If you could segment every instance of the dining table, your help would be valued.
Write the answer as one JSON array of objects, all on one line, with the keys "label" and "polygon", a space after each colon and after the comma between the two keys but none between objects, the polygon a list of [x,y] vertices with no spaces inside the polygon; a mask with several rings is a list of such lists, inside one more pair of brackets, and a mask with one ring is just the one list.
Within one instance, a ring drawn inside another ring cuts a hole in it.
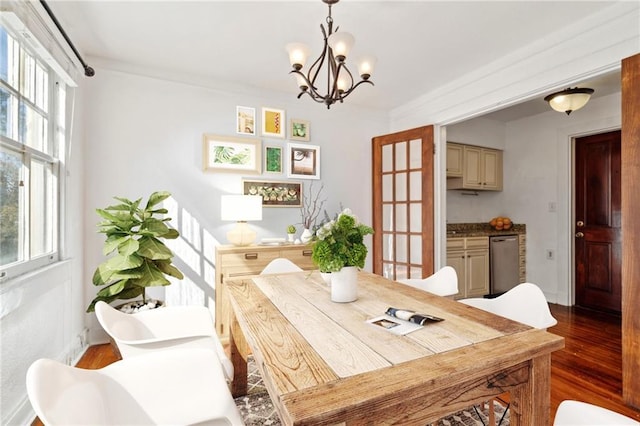
[{"label": "dining table", "polygon": [[[365,271],[358,271],[358,299],[349,303],[331,302],[330,287],[316,270],[301,272],[251,276],[226,281],[226,293],[232,308],[230,312],[230,357],[235,369],[231,387],[234,397],[247,394],[247,359],[252,355],[280,419],[284,425],[379,424],[426,425],[447,415],[487,401],[505,392],[510,392],[510,426],[549,425],[551,353],[564,347],[563,338],[458,302],[452,299],[435,295]],[[428,321],[405,334],[397,334],[381,324],[389,307],[437,317],[442,321]]]}]

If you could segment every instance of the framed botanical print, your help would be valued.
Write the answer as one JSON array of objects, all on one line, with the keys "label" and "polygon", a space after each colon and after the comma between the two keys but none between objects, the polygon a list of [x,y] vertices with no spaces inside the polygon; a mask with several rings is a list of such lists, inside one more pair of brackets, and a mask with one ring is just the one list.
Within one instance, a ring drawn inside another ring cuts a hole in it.
[{"label": "framed botanical print", "polygon": [[289,136],[291,140],[308,141],[310,140],[310,122],[305,120],[295,119],[290,119],[290,123]]},{"label": "framed botanical print", "polygon": [[263,199],[262,203],[264,207],[300,207],[302,198],[302,185],[300,182],[286,181],[268,181],[243,179],[242,183],[243,187],[243,195],[260,195]]},{"label": "framed botanical print", "polygon": [[261,161],[261,141],[257,139],[231,137],[208,134],[204,134],[203,139],[203,168],[205,171],[224,172],[235,172],[255,174],[260,174],[262,166]]},{"label": "framed botanical print", "polygon": [[284,138],[286,131],[285,110],[263,107],[262,110],[262,136]]},{"label": "framed botanical print", "polygon": [[288,165],[288,177],[308,179],[320,179],[320,147],[315,145],[292,143],[288,143],[287,157],[286,161]]},{"label": "framed botanical print", "polygon": [[265,146],[264,151],[264,160],[265,158],[264,171],[266,173],[283,173],[282,162],[282,147],[274,146]]},{"label": "framed botanical print", "polygon": [[236,106],[236,132],[239,134],[251,135],[255,135],[255,108],[242,106]]}]

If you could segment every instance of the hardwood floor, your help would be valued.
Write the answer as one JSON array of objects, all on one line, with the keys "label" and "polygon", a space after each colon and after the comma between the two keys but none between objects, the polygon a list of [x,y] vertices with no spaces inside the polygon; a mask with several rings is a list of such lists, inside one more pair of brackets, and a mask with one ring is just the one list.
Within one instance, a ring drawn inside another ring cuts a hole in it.
[{"label": "hardwood floor", "polygon": [[[560,401],[571,399],[592,403],[615,411],[640,421],[640,411],[626,406],[622,401],[621,342],[621,317],[591,311],[579,308],[550,304],[551,314],[558,320],[558,324],[547,331],[565,337],[565,348],[552,354],[551,371],[551,425]],[[119,356],[110,344],[91,346],[76,366],[83,368],[92,369],[100,368],[118,360]],[[43,425],[36,419],[32,425]]]}]

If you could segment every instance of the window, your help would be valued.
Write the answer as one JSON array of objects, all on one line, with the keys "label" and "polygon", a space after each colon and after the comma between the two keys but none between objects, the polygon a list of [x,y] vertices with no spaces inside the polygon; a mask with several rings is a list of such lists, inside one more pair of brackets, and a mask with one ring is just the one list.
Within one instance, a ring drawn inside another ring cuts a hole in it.
[{"label": "window", "polygon": [[58,260],[58,228],[60,160],[63,156],[65,132],[65,84],[57,81],[57,75],[29,49],[29,45],[4,26],[0,25],[0,277],[8,278],[24,273]]}]

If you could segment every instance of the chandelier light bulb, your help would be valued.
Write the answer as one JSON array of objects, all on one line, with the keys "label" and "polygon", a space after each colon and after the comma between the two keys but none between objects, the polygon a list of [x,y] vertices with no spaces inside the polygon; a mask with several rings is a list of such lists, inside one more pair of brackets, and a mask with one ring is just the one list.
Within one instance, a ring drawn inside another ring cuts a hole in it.
[{"label": "chandelier light bulb", "polygon": [[349,53],[355,42],[355,38],[350,33],[346,32],[337,32],[328,37],[328,43],[331,48],[336,59],[341,62],[345,60]]},{"label": "chandelier light bulb", "polygon": [[341,93],[345,92],[348,88],[349,86],[347,78],[344,76],[340,76],[337,81],[337,86],[340,93]]},{"label": "chandelier light bulb", "polygon": [[303,68],[309,55],[310,50],[306,44],[300,43],[290,43],[286,45],[286,49],[289,55],[290,63],[294,69],[298,70]]},{"label": "chandelier light bulb", "polygon": [[373,72],[377,59],[375,56],[370,55],[366,55],[361,57],[358,63],[358,71],[360,76],[365,80],[369,79]]}]

